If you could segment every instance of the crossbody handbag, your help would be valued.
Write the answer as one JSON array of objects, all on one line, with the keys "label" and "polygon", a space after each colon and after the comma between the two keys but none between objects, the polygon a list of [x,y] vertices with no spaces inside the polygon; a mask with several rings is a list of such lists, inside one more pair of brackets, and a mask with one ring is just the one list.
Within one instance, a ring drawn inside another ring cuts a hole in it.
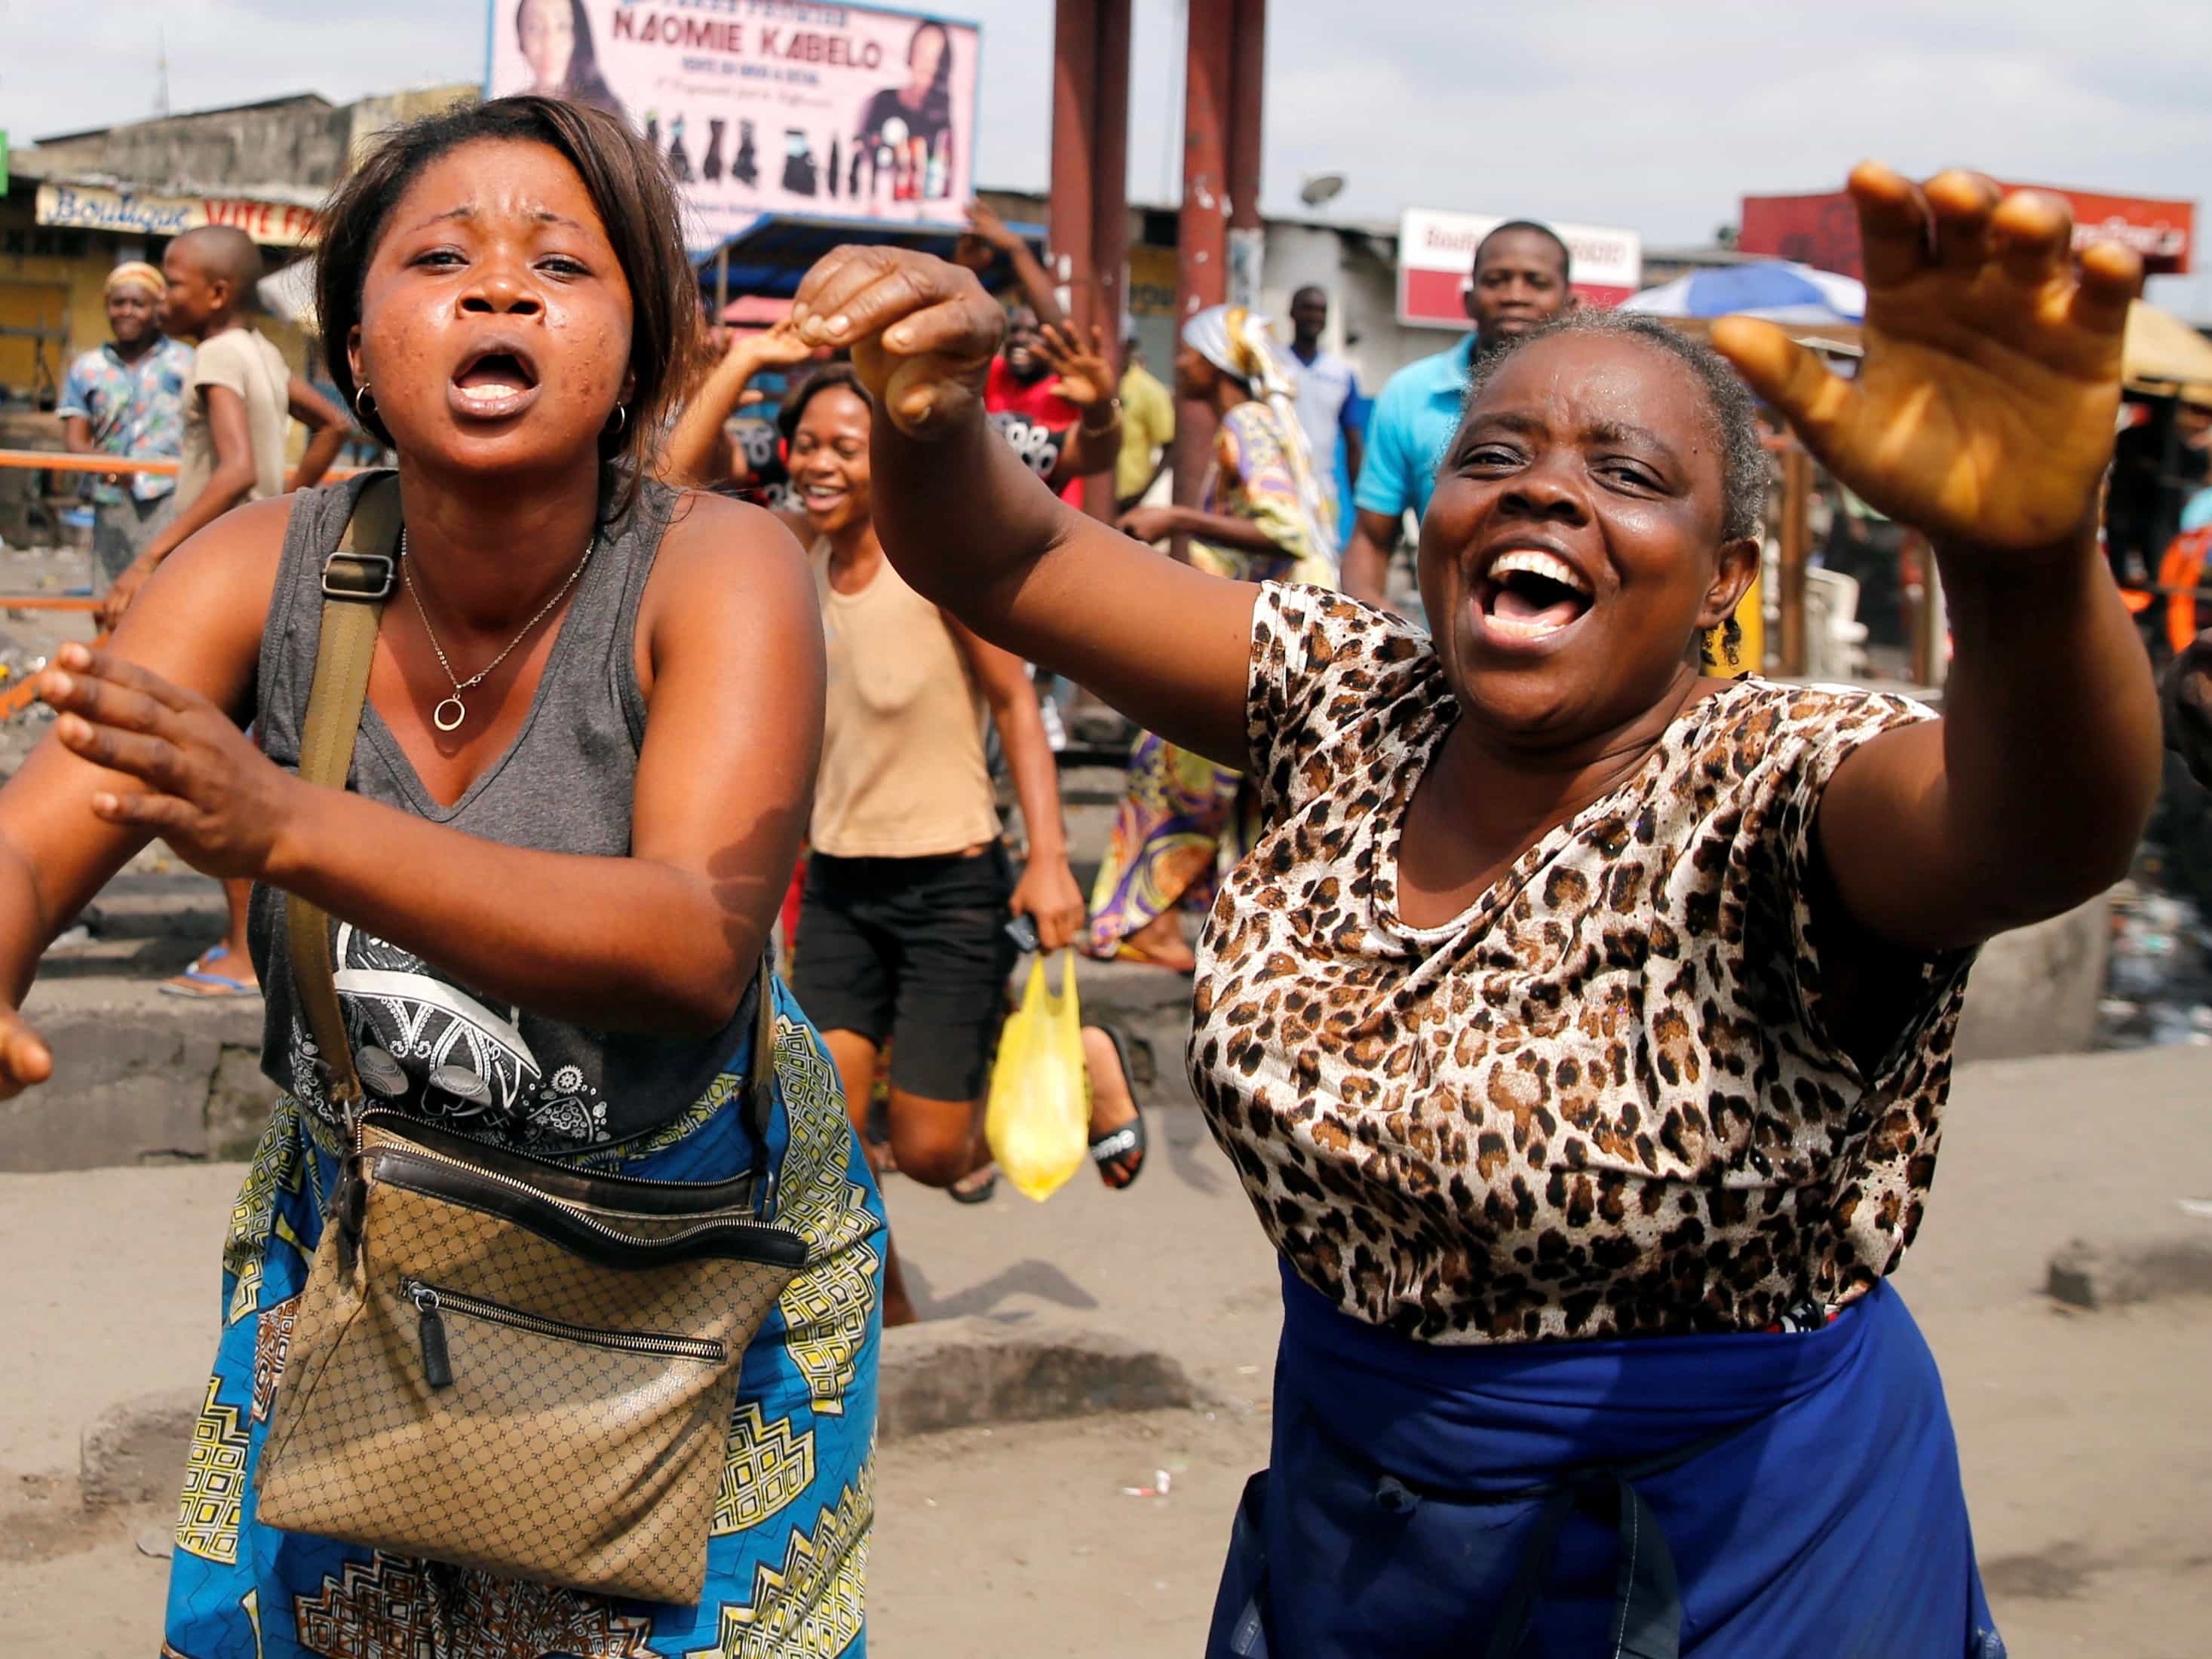
[{"label": "crossbody handbag", "polygon": [[[756,1155],[749,1173],[717,1183],[673,1182],[591,1173],[484,1142],[387,1109],[367,1109],[334,978],[328,918],[296,896],[288,897],[289,955],[309,1032],[352,1139],[328,1201],[255,1479],[258,1518],[275,1527],[534,1581],[645,1601],[693,1605],[703,1589],[708,1535],[743,1352],[805,1257],[800,1237],[774,1224],[775,1182],[767,1158],[774,1045],[773,1006],[763,961],[750,1073],[743,1093]],[[322,787],[346,787],[383,601],[394,587],[397,485],[386,478],[363,489],[338,550],[325,562],[319,646],[301,742],[301,776]]]}]

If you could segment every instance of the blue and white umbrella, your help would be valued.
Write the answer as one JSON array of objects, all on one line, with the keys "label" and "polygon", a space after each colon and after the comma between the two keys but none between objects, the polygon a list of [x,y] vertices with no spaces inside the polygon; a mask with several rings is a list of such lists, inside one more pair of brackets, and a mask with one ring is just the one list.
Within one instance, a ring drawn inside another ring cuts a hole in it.
[{"label": "blue and white umbrella", "polygon": [[1639,292],[1623,302],[1620,309],[1668,318],[1715,319],[1737,313],[1793,326],[1853,325],[1863,322],[1865,287],[1856,280],[1791,262],[1766,261],[1699,270],[1670,283]]}]

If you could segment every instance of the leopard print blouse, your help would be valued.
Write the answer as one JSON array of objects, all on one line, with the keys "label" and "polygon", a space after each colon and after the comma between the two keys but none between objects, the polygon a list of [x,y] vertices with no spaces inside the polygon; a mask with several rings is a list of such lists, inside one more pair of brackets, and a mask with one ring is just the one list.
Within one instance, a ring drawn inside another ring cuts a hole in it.
[{"label": "leopard print blouse", "polygon": [[1214,1134],[1237,1168],[1266,1230],[1299,1276],[1352,1316],[1442,1345],[1762,1328],[1808,1305],[1841,1305],[1895,1267],[1916,1230],[1931,1177],[1969,952],[1922,963],[1904,1036],[1869,1076],[1823,1030],[1820,943],[1808,905],[1814,809],[1825,781],[1856,744],[1930,712],[1899,697],[1747,680],[1688,706],[1630,781],[1544,837],[1461,917],[1416,929],[1397,915],[1398,838],[1412,790],[1457,711],[1427,636],[1397,619],[1317,589],[1268,583],[1256,605],[1248,714],[1264,834],[1220,890],[1200,946],[1189,1071]]}]

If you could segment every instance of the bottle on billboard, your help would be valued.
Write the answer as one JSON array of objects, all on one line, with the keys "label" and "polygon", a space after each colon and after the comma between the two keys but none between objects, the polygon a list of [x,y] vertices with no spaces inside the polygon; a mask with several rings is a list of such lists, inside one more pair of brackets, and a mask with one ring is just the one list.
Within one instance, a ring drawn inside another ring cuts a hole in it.
[{"label": "bottle on billboard", "polygon": [[749,187],[757,186],[759,178],[758,162],[754,120],[742,118],[739,123],[739,144],[731,171],[731,177],[736,182]]},{"label": "bottle on billboard", "polygon": [[786,137],[787,156],[782,179],[783,188],[788,192],[810,198],[817,194],[819,185],[819,166],[812,150],[808,135],[803,128],[787,128]]}]

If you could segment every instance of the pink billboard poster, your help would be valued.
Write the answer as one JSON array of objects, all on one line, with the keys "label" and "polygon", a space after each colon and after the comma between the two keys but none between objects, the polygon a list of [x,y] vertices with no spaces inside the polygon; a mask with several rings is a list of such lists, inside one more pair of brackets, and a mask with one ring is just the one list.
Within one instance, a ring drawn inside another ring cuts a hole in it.
[{"label": "pink billboard poster", "polygon": [[694,247],[713,246],[766,212],[900,222],[962,222],[970,197],[981,31],[974,25],[899,9],[793,0],[492,0],[487,93],[494,96],[538,91],[599,106],[623,117],[663,155],[685,195]]}]

